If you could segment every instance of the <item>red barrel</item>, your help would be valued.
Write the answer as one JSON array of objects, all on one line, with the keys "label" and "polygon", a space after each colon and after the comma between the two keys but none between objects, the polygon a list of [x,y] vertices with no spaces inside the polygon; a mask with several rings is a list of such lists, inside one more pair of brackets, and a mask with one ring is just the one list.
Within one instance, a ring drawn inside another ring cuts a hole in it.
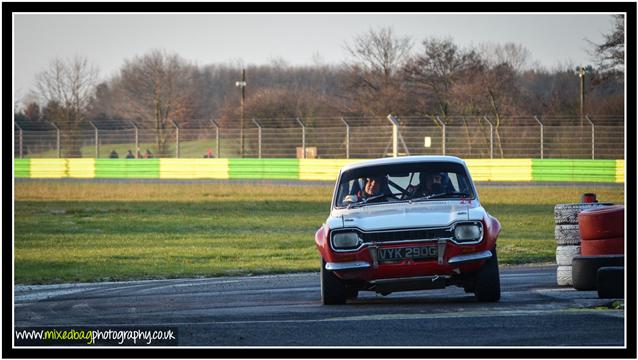
[{"label": "red barrel", "polygon": [[595,203],[597,202],[596,198],[596,194],[592,193],[586,193],[584,194],[583,194],[581,202],[584,203]]},{"label": "red barrel", "polygon": [[581,254],[585,256],[610,255],[624,255],[624,205],[616,205],[606,207],[598,208],[582,211],[578,216],[579,229],[581,237]]},{"label": "red barrel", "polygon": [[578,221],[581,240],[615,238],[624,237],[624,205],[615,205],[604,207],[591,209],[582,211],[578,215]]},{"label": "red barrel", "polygon": [[624,255],[624,236],[619,238],[599,239],[590,239],[581,241],[581,255],[586,256],[611,255]]}]

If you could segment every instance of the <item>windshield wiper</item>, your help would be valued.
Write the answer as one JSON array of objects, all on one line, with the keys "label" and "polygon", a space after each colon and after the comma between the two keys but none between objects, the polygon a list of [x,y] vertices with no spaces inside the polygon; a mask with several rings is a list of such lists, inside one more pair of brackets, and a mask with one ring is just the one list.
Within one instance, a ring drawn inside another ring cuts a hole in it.
[{"label": "windshield wiper", "polygon": [[350,208],[359,207],[365,205],[367,205],[367,203],[381,198],[387,197],[387,195],[385,194],[380,194],[378,195],[366,198],[359,202],[353,203],[348,204],[347,208],[350,209]]},{"label": "windshield wiper", "polygon": [[464,192],[459,192],[454,191],[450,192],[438,193],[412,199],[412,201],[426,200],[444,197],[450,196],[450,197],[454,196],[455,197],[459,196],[460,197],[470,197],[470,195]]}]

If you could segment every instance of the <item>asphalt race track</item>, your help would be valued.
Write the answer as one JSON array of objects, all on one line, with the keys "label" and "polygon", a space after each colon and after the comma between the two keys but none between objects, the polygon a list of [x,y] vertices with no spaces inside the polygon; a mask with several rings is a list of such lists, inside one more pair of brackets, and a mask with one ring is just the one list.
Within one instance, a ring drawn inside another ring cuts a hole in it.
[{"label": "asphalt race track", "polygon": [[358,300],[339,306],[324,306],[320,304],[319,273],[239,277],[158,280],[102,283],[25,286],[15,286],[15,326],[178,326],[178,344],[194,346],[489,346],[624,346],[624,311],[606,307],[612,301],[599,299],[594,291],[580,291],[556,285],[554,266],[501,267],[502,300],[498,303],[482,304],[458,287],[426,291],[394,293],[384,297],[371,292],[361,292]]}]

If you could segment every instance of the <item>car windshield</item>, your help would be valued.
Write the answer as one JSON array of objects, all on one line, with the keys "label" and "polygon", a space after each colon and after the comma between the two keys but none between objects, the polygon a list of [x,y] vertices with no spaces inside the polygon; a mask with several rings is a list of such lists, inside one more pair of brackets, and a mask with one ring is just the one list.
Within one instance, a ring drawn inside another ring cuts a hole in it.
[{"label": "car windshield", "polygon": [[466,198],[464,199],[474,199],[473,188],[463,165],[449,162],[419,162],[399,164],[375,166],[351,169],[342,173],[338,187],[335,203],[335,207],[354,207],[387,202],[420,201]]}]

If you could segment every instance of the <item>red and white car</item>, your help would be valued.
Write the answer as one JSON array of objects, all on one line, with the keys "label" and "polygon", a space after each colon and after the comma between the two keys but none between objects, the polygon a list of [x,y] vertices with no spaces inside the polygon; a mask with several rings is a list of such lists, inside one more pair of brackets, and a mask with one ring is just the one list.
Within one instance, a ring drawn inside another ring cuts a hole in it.
[{"label": "red and white car", "polygon": [[343,304],[348,299],[356,299],[360,290],[373,291],[385,295],[392,292],[443,288],[449,285],[461,286],[468,292],[473,292],[479,301],[492,302],[500,300],[500,282],[495,242],[500,231],[500,223],[483,208],[465,162],[457,157],[445,156],[410,156],[369,160],[342,167],[336,183],[329,217],[315,234],[315,242],[321,256],[321,295],[323,304]]}]

